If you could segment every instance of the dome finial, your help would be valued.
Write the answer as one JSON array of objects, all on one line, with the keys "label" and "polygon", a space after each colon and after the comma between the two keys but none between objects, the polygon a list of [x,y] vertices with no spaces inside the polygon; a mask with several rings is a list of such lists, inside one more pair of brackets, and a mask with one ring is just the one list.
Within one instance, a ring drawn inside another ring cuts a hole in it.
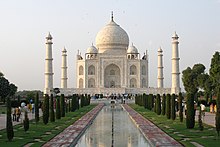
[{"label": "dome finial", "polygon": [[113,19],[113,11],[111,11],[111,21],[115,21]]}]

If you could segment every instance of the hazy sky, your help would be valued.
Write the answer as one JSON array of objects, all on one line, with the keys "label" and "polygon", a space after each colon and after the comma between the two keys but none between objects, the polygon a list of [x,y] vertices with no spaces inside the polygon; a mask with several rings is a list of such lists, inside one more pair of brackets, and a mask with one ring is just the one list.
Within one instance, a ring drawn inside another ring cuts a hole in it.
[{"label": "hazy sky", "polygon": [[220,51],[220,0],[124,0],[113,0],[109,1],[105,0],[17,0],[0,0],[0,71],[4,73],[5,77],[18,86],[19,90],[30,89],[44,89],[45,38],[49,31],[53,37],[53,41],[54,87],[60,87],[61,65],[61,50],[65,45],[68,55],[68,87],[75,87],[76,83],[75,78],[76,55],[78,49],[84,54],[89,46],[93,43],[95,44],[95,39],[97,32],[110,21],[111,11],[114,11],[114,20],[129,34],[130,43],[134,43],[142,56],[145,50],[148,50],[150,61],[149,60],[150,87],[155,87],[157,82],[157,49],[161,46],[164,52],[164,76],[165,87],[171,87],[171,37],[175,30],[179,36],[180,62],[180,71],[185,70],[187,66],[192,66],[196,63],[203,63],[208,70],[210,65],[210,60],[215,51]]}]

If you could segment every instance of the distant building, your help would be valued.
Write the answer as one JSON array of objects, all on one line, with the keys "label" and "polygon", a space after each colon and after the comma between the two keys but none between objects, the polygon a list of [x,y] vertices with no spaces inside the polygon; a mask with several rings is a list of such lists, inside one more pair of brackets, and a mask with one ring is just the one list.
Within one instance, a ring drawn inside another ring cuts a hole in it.
[{"label": "distant building", "polygon": [[[96,46],[92,44],[87,50],[87,51],[84,57],[78,51],[77,55],[76,68],[76,76],[77,88],[67,88],[67,58],[66,49],[64,48],[62,52],[62,63],[61,70],[62,68],[61,83],[61,93],[68,95],[75,93],[83,94],[82,93],[92,94],[92,95],[101,93],[105,95],[115,94],[119,94],[132,93],[132,94],[143,93],[163,94],[164,93],[176,93],[176,94],[180,92],[179,78],[179,68],[178,41],[178,37],[176,32],[172,38],[172,88],[164,88],[163,79],[164,81],[163,72],[163,52],[161,48],[158,49],[158,88],[149,88],[149,74],[148,57],[147,50],[141,58],[137,48],[132,43],[129,47],[129,39],[128,35],[119,25],[114,22],[112,14],[110,22],[99,31],[96,37]],[[45,79],[45,88],[44,93],[48,94],[52,92],[53,88],[53,79],[52,36],[49,34],[47,38],[46,46]]]}]

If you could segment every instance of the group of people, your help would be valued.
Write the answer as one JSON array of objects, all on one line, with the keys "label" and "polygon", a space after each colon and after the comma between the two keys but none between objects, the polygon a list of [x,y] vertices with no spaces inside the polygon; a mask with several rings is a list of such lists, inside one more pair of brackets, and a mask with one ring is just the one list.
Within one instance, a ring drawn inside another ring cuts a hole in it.
[{"label": "group of people", "polygon": [[210,105],[210,112],[213,113],[217,112],[217,106],[212,103]]},{"label": "group of people", "polygon": [[21,107],[15,107],[17,108],[12,108],[12,112],[13,118],[12,116],[13,121],[15,121],[19,122],[19,121],[21,114]]},{"label": "group of people", "polygon": [[20,106],[18,107],[12,108],[12,120],[15,121],[19,122],[19,121],[21,117],[21,116],[22,113],[20,112],[25,111],[34,113],[34,107],[35,109],[34,104],[33,102],[32,104],[30,103],[26,105],[23,101],[21,104],[21,108]]}]

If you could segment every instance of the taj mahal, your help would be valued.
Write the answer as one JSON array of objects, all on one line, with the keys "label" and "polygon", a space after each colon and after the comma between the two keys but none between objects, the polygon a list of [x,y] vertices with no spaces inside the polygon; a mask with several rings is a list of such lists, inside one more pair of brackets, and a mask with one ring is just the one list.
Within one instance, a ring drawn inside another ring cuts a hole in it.
[{"label": "taj mahal", "polygon": [[[171,73],[172,79],[170,88],[164,88],[163,63],[163,51],[160,46],[158,50],[158,64],[157,87],[154,88],[149,85],[149,70],[148,55],[147,51],[141,56],[138,50],[133,43],[129,43],[129,37],[125,30],[122,28],[115,22],[112,14],[110,22],[99,31],[96,37],[96,43],[88,48],[84,56],[78,51],[76,63],[76,88],[69,88],[67,84],[68,80],[67,73],[67,51],[64,47],[62,51],[61,80],[60,93],[67,95],[72,95],[73,93],[82,94],[91,94],[89,95],[100,94],[108,95],[113,94],[144,94],[142,93],[151,94],[165,94],[163,93],[178,94],[180,91],[180,83],[179,60],[178,37],[176,31],[172,37],[172,69]],[[52,45],[53,44],[50,32],[46,38],[46,47],[45,70],[45,83],[44,94],[50,94],[53,90],[53,68]]]}]

